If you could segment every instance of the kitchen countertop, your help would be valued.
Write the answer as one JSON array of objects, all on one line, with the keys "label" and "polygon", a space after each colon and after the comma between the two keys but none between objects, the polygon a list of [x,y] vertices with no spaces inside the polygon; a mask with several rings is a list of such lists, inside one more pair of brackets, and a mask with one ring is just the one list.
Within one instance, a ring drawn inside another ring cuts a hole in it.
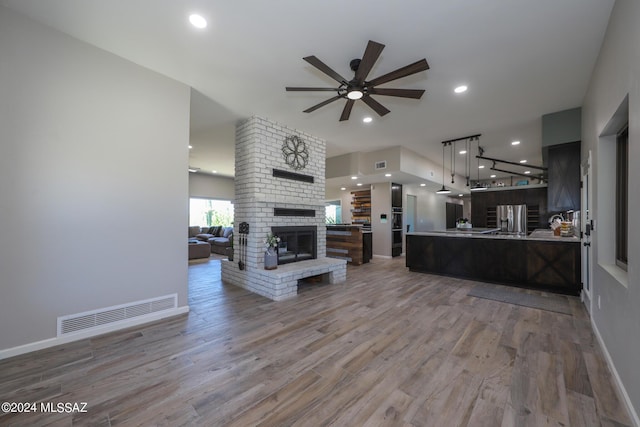
[{"label": "kitchen countertop", "polygon": [[327,229],[340,230],[349,230],[356,229],[360,231],[361,233],[365,234],[372,233],[372,232],[369,226],[364,226],[361,224],[326,224]]},{"label": "kitchen countertop", "polygon": [[500,229],[475,229],[475,230],[486,230],[484,231],[473,231],[474,229],[470,229],[466,230],[462,229],[452,229],[448,230],[423,232],[412,232],[406,233],[407,235],[426,236],[434,236],[458,238],[461,237],[472,238],[495,239],[508,239],[532,241],[551,241],[575,243],[579,243],[580,239],[576,236],[564,237],[554,235],[553,230],[547,229],[535,229],[530,235],[510,234],[490,234],[493,232],[498,232]]}]

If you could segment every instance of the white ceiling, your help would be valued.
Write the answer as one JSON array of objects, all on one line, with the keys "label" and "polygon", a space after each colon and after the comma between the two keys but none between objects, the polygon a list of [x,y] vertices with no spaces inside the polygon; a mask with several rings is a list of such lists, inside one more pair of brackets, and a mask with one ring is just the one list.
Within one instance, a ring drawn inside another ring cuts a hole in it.
[{"label": "white ceiling", "polygon": [[[327,157],[355,151],[369,151],[399,144],[441,164],[442,141],[478,133],[486,156],[515,161],[527,159],[530,164],[541,164],[541,115],[580,106],[602,41],[614,0],[459,0],[345,1],[255,0],[233,1],[191,0],[0,0],[1,4],[94,45],[193,87],[191,165],[232,177],[234,122],[255,114],[327,139]],[[387,45],[367,79],[374,78],[425,57],[432,69],[383,85],[387,87],[426,89],[421,101],[381,96],[375,97],[392,112],[381,118],[358,100],[348,122],[338,122],[345,101],[340,100],[308,114],[301,111],[334,95],[329,92],[285,92],[285,86],[335,87],[337,83],[301,59],[312,54],[344,76],[350,78],[349,60],[361,57],[368,39]],[[187,18],[192,13],[202,14],[210,23],[204,31],[192,28]],[[470,86],[467,94],[454,95],[453,88],[461,83]],[[375,121],[365,125],[361,119],[369,114]],[[487,178],[490,172],[486,167],[479,176]],[[509,143],[515,139],[522,141],[516,148]]]}]

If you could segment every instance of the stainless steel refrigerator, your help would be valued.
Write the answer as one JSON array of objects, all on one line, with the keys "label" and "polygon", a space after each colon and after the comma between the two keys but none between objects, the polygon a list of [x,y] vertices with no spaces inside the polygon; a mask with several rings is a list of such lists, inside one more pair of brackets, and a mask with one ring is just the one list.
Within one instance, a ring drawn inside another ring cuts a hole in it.
[{"label": "stainless steel refrigerator", "polygon": [[522,233],[527,234],[527,209],[526,205],[498,205],[496,210],[497,220],[497,224],[501,231],[505,232]]}]

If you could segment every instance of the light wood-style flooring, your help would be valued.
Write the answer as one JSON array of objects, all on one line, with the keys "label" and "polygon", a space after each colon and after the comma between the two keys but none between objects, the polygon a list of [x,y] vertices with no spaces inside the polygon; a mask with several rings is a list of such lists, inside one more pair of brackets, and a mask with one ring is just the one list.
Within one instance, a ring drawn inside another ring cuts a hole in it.
[{"label": "light wood-style flooring", "polygon": [[347,284],[310,286],[292,300],[276,303],[220,281],[220,260],[189,264],[191,313],[177,318],[0,361],[0,401],[39,402],[87,402],[87,412],[74,414],[0,414],[0,425],[33,426],[134,426],[138,425],[189,426],[492,426],[627,426],[631,423],[578,297],[569,297],[572,316],[466,296],[475,282],[409,272],[404,266],[404,258],[376,259],[371,263],[349,268]]}]

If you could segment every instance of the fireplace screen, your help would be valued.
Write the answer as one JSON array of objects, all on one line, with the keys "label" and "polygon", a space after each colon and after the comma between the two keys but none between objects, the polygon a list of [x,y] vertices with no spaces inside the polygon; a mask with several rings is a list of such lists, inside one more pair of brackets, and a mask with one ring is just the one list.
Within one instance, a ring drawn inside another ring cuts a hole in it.
[{"label": "fireplace screen", "polygon": [[296,226],[292,227],[272,227],[272,232],[281,239],[278,249],[278,264],[283,264],[310,259],[316,259],[316,243],[317,239],[315,226]]}]

